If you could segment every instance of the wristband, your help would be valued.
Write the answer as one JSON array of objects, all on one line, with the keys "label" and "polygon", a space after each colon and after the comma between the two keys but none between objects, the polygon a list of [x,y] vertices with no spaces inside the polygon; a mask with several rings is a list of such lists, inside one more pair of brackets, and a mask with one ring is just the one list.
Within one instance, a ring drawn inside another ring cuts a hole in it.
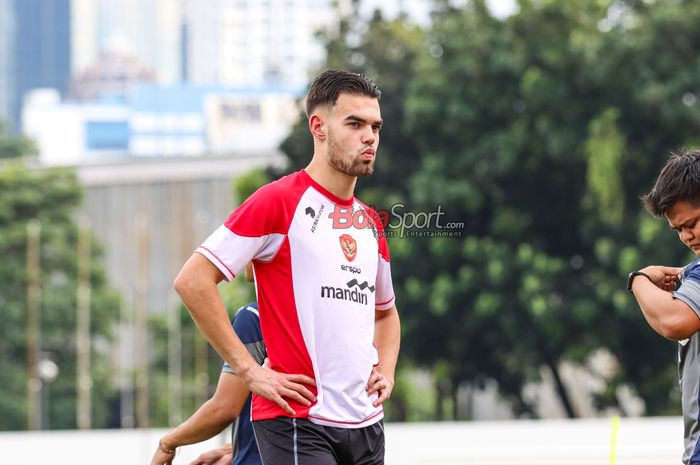
[{"label": "wristband", "polygon": [[634,271],[630,273],[629,272],[627,283],[627,289],[631,294],[632,292],[632,285],[633,281],[636,276],[643,276],[653,283],[653,281],[650,276],[645,273],[641,271]]}]

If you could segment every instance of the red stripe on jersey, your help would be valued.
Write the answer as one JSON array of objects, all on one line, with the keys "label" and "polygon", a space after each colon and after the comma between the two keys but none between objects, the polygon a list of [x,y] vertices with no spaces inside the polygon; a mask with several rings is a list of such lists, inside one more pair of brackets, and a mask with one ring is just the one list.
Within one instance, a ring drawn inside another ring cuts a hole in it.
[{"label": "red stripe on jersey", "polygon": [[[261,329],[267,348],[271,369],[279,372],[291,374],[303,374],[315,379],[313,367],[300,327],[293,287],[289,240],[285,238],[279,250],[272,260],[268,262],[254,261]],[[296,209],[302,196],[313,180],[302,170],[287,176],[260,188],[229,217],[224,225],[237,235],[254,237],[277,233],[287,235]],[[253,396],[252,417],[254,421],[288,415],[277,404],[259,396]],[[289,399],[285,399],[296,412],[297,417],[306,418],[311,407],[301,405]],[[315,387],[308,386],[315,396],[317,392]]]},{"label": "red stripe on jersey", "polygon": [[382,229],[380,233],[378,247],[379,254],[385,261],[390,262],[390,258],[388,245],[384,234]]},{"label": "red stripe on jersey", "polygon": [[[273,262],[267,263],[254,262],[254,266],[258,293],[258,306],[262,333],[267,349],[271,369],[279,372],[291,374],[302,374],[315,379],[313,367],[301,330],[294,295],[291,271],[291,266],[280,266],[276,261],[290,262],[290,246],[288,240],[285,240]],[[264,420],[288,415],[275,403],[259,396],[253,396],[252,420]],[[307,418],[310,406],[305,406],[287,398],[285,399],[296,412],[296,417]],[[307,386],[313,394],[318,395],[315,386]]]}]

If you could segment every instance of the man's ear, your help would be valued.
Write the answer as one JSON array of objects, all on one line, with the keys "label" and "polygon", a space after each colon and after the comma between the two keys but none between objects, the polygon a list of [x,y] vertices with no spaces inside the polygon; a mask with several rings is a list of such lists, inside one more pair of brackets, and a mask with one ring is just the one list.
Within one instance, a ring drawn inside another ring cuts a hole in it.
[{"label": "man's ear", "polygon": [[317,113],[313,113],[309,119],[309,125],[310,131],[314,138],[321,140],[325,140],[326,134],[325,122],[323,117]]}]

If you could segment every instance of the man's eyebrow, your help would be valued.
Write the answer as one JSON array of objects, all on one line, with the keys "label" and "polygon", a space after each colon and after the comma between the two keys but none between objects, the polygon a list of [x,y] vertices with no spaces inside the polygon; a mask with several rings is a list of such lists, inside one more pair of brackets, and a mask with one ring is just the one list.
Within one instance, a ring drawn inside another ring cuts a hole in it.
[{"label": "man's eyebrow", "polygon": [[[356,115],[351,114],[344,119],[347,121],[353,121],[361,123],[365,123],[369,122],[366,119]],[[381,120],[377,120],[371,125],[381,127],[383,124],[383,120],[379,119]]]},{"label": "man's eyebrow", "polygon": [[676,225],[670,222],[668,222],[668,224],[669,228],[675,231],[681,228],[682,224],[682,222],[680,225]]},{"label": "man's eyebrow", "polygon": [[698,221],[699,217],[693,217],[683,222],[676,226],[670,223],[669,222],[669,227],[673,230],[678,230],[684,226],[686,226]]}]

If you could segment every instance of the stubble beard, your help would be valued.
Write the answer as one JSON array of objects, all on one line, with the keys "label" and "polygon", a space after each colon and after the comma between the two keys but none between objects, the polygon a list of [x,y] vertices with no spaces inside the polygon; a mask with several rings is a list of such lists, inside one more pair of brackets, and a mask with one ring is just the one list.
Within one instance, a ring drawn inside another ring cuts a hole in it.
[{"label": "stubble beard", "polygon": [[335,140],[331,133],[329,131],[328,138],[328,152],[331,165],[341,172],[350,176],[361,177],[367,177],[373,174],[374,163],[374,159],[367,161],[363,161],[358,156],[350,160],[343,156],[345,152],[341,146]]}]

